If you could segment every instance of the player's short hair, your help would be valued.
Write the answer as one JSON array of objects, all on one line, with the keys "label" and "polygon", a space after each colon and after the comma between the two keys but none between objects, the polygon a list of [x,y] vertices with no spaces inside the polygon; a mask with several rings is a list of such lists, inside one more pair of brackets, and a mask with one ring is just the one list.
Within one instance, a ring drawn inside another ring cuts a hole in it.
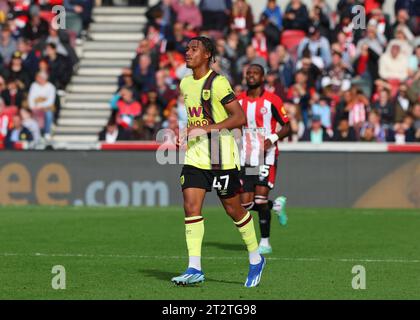
[{"label": "player's short hair", "polygon": [[248,68],[253,67],[254,67],[258,68],[263,76],[265,76],[265,70],[263,66],[259,64],[253,63],[254,64],[250,64],[248,67]]},{"label": "player's short hair", "polygon": [[216,59],[216,53],[217,53],[215,44],[214,44],[213,40],[207,37],[203,36],[199,36],[192,38],[190,41],[196,40],[202,43],[205,49],[208,53],[210,53],[209,61],[209,65],[212,63],[214,63]]}]

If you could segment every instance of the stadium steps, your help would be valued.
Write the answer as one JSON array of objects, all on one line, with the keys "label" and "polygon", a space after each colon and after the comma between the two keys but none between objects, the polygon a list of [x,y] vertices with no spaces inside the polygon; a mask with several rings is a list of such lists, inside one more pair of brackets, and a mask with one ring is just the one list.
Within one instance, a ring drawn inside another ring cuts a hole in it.
[{"label": "stadium steps", "polygon": [[115,6],[113,7],[95,7],[93,11],[93,22],[90,27],[90,39],[81,44],[77,48],[80,58],[79,68],[66,89],[59,118],[53,132],[53,141],[61,144],[66,143],[78,143],[82,146],[87,143],[96,141],[99,132],[107,122],[111,112],[109,101],[117,89],[117,79],[124,67],[130,67],[132,60],[135,56],[139,41],[144,38],[143,31],[146,21],[145,14],[147,7],[133,7]]}]

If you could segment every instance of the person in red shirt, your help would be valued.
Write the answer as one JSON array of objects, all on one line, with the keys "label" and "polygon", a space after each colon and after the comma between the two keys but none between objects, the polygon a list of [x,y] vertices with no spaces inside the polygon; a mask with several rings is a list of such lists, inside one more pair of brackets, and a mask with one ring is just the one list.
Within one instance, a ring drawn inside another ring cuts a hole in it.
[{"label": "person in red shirt", "polygon": [[251,64],[245,74],[248,90],[239,95],[238,99],[247,117],[247,123],[244,127],[241,157],[241,172],[242,190],[241,199],[242,205],[245,209],[258,211],[260,224],[261,238],[259,249],[260,253],[271,253],[272,249],[269,243],[271,212],[271,207],[278,213],[281,223],[286,224],[284,207],[285,203],[285,197],[279,197],[273,202],[268,200],[269,192],[274,187],[277,165],[277,159],[279,151],[277,141],[287,137],[291,132],[289,120],[280,97],[274,94],[264,90],[264,68],[258,64]]},{"label": "person in red shirt", "polygon": [[131,128],[134,118],[140,115],[142,111],[142,107],[140,103],[133,98],[133,92],[129,89],[124,87],[120,90],[120,94],[121,98],[116,102],[117,110],[117,124],[122,126],[124,128]]}]

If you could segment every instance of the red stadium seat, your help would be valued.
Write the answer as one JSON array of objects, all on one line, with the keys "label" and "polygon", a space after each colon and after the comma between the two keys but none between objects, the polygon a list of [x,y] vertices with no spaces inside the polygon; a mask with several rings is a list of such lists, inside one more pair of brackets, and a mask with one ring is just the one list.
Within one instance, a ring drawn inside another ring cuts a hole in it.
[{"label": "red stadium seat", "polygon": [[391,87],[391,97],[394,98],[398,93],[400,84],[401,84],[400,80],[396,79],[388,79],[387,81],[388,83]]},{"label": "red stadium seat", "polygon": [[47,10],[44,10],[40,11],[40,17],[45,20],[50,24],[55,15],[53,12]]},{"label": "red stadium seat", "polygon": [[282,33],[280,41],[282,45],[284,45],[286,49],[292,57],[294,60],[296,57],[297,53],[297,49],[300,42],[305,38],[306,34],[304,31],[300,30],[286,30]]},{"label": "red stadium seat", "polygon": [[305,38],[306,34],[304,31],[300,30],[286,30],[282,33],[281,38],[281,44],[285,46],[287,50],[292,50],[299,45],[303,38]]}]

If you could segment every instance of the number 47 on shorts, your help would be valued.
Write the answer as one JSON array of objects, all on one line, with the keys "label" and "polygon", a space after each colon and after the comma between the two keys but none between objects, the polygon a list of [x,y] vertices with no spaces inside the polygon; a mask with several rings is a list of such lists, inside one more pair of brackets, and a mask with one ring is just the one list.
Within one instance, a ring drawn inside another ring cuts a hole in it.
[{"label": "number 47 on shorts", "polygon": [[[223,176],[218,176],[220,177],[215,176],[214,178],[212,187],[215,189],[220,190],[226,190],[229,184],[229,175],[225,175]],[[224,185],[222,187],[222,183],[223,181]]]}]

